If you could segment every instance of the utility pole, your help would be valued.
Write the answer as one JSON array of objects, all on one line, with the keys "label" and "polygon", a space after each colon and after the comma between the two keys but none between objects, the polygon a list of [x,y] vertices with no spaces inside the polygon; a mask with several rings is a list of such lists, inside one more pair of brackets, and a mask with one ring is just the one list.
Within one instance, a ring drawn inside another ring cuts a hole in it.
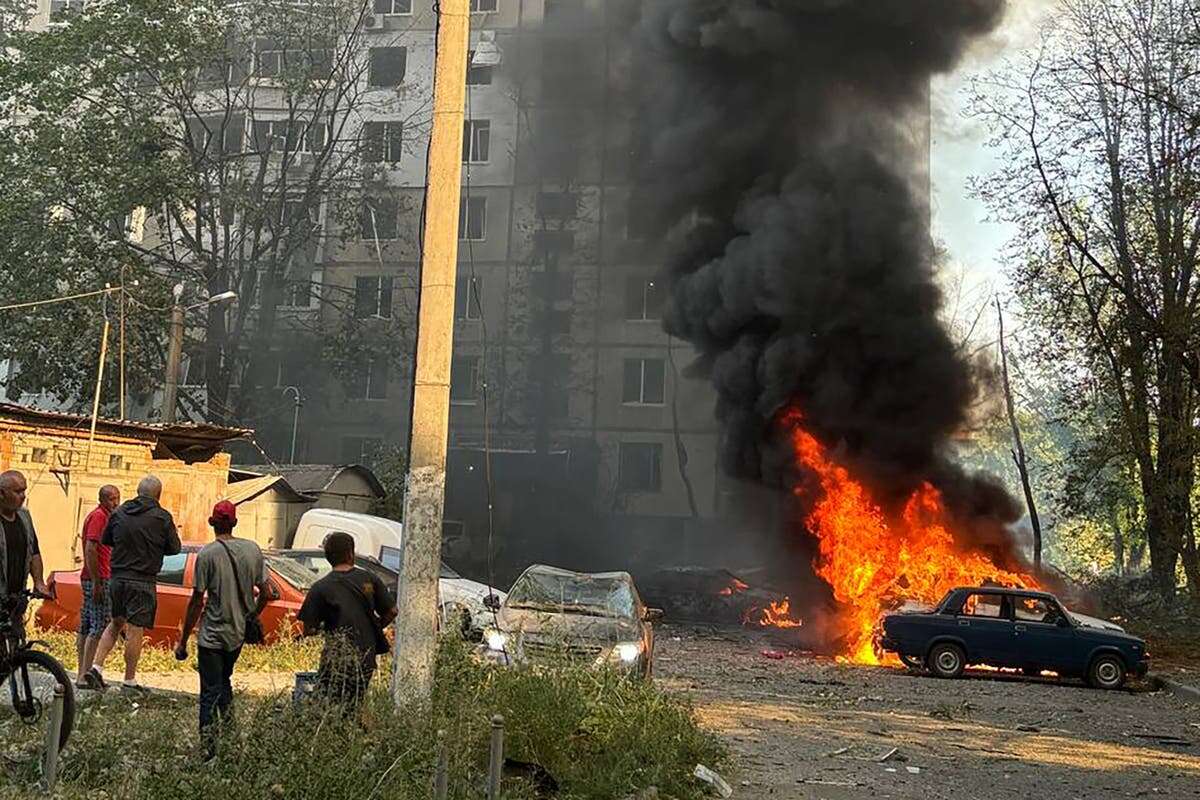
[{"label": "utility pole", "polygon": [[302,404],[302,394],[299,388],[295,386],[288,386],[282,391],[286,395],[289,393],[294,393],[294,398],[293,421],[291,435],[291,442],[289,464],[295,464],[298,425],[299,415]]},{"label": "utility pole", "polygon": [[431,144],[428,158],[415,368],[404,513],[403,559],[399,581],[392,692],[397,705],[409,702],[427,702],[431,699],[436,643],[437,611],[447,443],[455,286],[457,265],[467,51],[469,40],[470,0],[441,0],[438,9]]},{"label": "utility pole", "polygon": [[184,330],[184,309],[181,302],[183,288],[182,284],[177,284],[173,289],[174,302],[171,312],[166,373],[163,400],[162,420],[165,424],[174,422],[176,417],[176,409]]},{"label": "utility pole", "polygon": [[227,291],[185,308],[182,304],[183,284],[177,284],[173,290],[174,302],[171,313],[162,418],[164,423],[175,422],[183,343],[185,316],[187,312],[206,307],[212,304],[229,302],[238,298],[235,291]]}]

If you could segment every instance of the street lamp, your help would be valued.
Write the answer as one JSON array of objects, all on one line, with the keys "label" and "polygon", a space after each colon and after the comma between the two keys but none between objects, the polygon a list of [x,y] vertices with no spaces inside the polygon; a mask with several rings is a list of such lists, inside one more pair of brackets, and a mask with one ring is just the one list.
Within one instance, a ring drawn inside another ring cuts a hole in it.
[{"label": "street lamp", "polygon": [[302,402],[302,395],[300,389],[295,386],[288,386],[283,389],[283,394],[294,393],[294,401],[293,424],[292,428],[290,456],[289,463],[294,465],[295,461],[298,423],[298,419]]},{"label": "street lamp", "polygon": [[213,304],[236,300],[237,294],[233,291],[225,291],[198,303],[185,307],[181,303],[183,284],[179,283],[173,289],[174,302],[171,312],[168,353],[162,417],[164,423],[170,423],[175,421],[176,408],[184,332],[185,313]]}]

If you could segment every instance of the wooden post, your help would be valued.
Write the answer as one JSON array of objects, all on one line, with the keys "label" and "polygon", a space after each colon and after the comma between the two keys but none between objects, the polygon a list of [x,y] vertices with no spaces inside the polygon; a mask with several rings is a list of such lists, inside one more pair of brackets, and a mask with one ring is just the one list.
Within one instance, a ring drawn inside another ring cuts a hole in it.
[{"label": "wooden post", "polygon": [[487,800],[499,800],[504,758],[504,718],[500,715],[496,715],[492,719],[487,796]]},{"label": "wooden post", "polygon": [[399,615],[396,622],[392,691],[395,703],[426,702],[431,698],[436,644],[438,592],[449,414],[450,379],[461,185],[463,125],[470,11],[469,0],[440,0],[438,10],[432,129],[427,169],[424,240],[421,268],[416,357],[409,445],[409,463],[404,504],[404,543],[398,590]]},{"label": "wooden post", "polygon": [[101,345],[96,385],[94,395],[93,405],[88,443],[84,466],[86,470],[91,470],[90,458],[94,441],[98,417],[98,413],[103,381],[104,369],[107,353],[107,343],[110,327],[109,321],[106,315],[103,326]]}]

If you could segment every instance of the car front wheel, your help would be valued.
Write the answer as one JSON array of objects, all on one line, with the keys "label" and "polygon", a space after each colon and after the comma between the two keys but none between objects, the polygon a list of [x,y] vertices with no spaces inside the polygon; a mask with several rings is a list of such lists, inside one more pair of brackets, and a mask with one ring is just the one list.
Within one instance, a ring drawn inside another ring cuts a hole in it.
[{"label": "car front wheel", "polygon": [[941,643],[936,645],[931,649],[926,662],[928,668],[935,676],[943,678],[956,678],[962,675],[965,665],[965,653],[961,647],[952,643]]},{"label": "car front wheel", "polygon": [[1118,689],[1124,684],[1126,677],[1126,668],[1121,658],[1113,654],[1101,654],[1093,660],[1088,673],[1088,681],[1091,686],[1101,689]]}]

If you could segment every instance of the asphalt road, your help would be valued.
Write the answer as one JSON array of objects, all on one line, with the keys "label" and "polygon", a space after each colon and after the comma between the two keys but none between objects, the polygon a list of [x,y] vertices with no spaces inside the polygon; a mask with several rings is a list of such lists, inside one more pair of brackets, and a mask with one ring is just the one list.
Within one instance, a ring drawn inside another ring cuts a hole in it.
[{"label": "asphalt road", "polygon": [[777,660],[761,655],[764,648],[786,653],[788,648],[749,632],[665,627],[658,634],[656,676],[663,685],[691,695],[703,724],[727,741],[737,757],[737,772],[727,776],[738,798],[892,798],[977,800],[1103,800],[1128,797],[1200,798],[1200,708],[1141,684],[1119,692],[1101,692],[1077,684],[983,672],[953,682],[913,674],[901,669],[849,666],[799,652]]}]

